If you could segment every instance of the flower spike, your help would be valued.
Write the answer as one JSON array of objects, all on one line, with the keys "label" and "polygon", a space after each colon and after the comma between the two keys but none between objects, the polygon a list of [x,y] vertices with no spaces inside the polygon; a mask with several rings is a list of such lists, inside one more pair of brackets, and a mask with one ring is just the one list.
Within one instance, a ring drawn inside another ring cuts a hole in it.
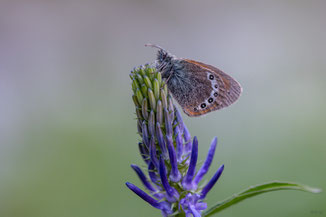
[{"label": "flower spike", "polygon": [[189,131],[182,118],[181,114],[173,103],[172,98],[162,77],[161,73],[151,66],[145,65],[135,69],[131,73],[133,95],[132,99],[136,108],[137,122],[137,130],[142,140],[139,144],[139,150],[147,169],[148,179],[139,167],[135,165],[131,165],[145,187],[149,194],[146,193],[131,183],[125,183],[129,188],[140,197],[154,207],[160,209],[163,217],[171,216],[200,217],[202,211],[206,209],[207,205],[204,201],[206,194],[213,186],[221,174],[223,168],[218,171],[203,189],[199,188],[198,184],[207,172],[212,162],[216,147],[217,139],[213,139],[205,161],[196,175],[196,167],[198,155],[198,142],[197,137],[192,138]]}]

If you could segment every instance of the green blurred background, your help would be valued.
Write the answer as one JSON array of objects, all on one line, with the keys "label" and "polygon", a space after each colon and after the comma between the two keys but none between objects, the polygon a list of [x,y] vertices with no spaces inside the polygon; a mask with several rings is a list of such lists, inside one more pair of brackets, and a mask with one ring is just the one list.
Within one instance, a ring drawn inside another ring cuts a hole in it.
[{"label": "green blurred background", "polygon": [[[184,120],[193,136],[198,135],[201,160],[205,157],[212,137],[218,136],[219,144],[212,168],[207,177],[211,177],[220,164],[225,163],[225,170],[219,182],[208,196],[209,205],[251,185],[273,180],[294,181],[326,189],[326,93],[326,25],[326,0],[265,1],[231,0],[185,0],[171,1],[130,0],[102,1],[97,0],[35,1],[0,0],[0,217],[57,217],[160,216],[160,212],[152,208],[126,188],[124,182],[129,181],[141,186],[140,182],[130,167],[132,163],[143,165],[137,147],[136,124],[128,74],[133,67],[155,60],[155,49],[143,47],[146,42],[157,43],[178,56],[197,60],[217,66],[238,80],[243,85],[243,93],[238,102],[227,109],[198,118],[190,118],[184,115]],[[262,195],[244,202],[220,213],[220,217],[251,216],[279,217],[292,216],[302,217],[313,216],[326,216],[326,193],[316,195],[292,191],[284,191]]]}]

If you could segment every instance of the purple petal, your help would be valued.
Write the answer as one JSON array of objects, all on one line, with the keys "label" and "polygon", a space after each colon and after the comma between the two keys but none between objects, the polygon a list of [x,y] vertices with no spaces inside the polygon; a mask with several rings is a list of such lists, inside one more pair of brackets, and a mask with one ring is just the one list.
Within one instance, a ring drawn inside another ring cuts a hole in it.
[{"label": "purple petal", "polygon": [[140,121],[138,119],[137,124],[137,130],[139,135],[142,136],[142,125]]},{"label": "purple petal", "polygon": [[181,134],[183,134],[184,128],[184,124],[181,114],[177,108],[175,108],[175,112],[177,121],[179,124],[178,126],[180,127]]},{"label": "purple petal", "polygon": [[206,203],[200,202],[198,202],[199,196],[200,195],[196,194],[188,193],[185,197],[180,200],[179,206],[179,210],[181,210],[180,206],[181,208],[182,206],[182,210],[185,212],[186,216],[200,216],[200,210],[203,210],[207,208],[207,207]]},{"label": "purple petal", "polygon": [[160,180],[159,179],[154,171],[155,167],[153,163],[151,161],[148,166],[148,170],[149,176],[152,182],[155,183],[159,183]]},{"label": "purple petal", "polygon": [[143,142],[149,150],[149,139],[147,127],[146,122],[147,121],[143,121],[142,125],[142,129],[143,137],[142,135],[143,139]]},{"label": "purple petal", "polygon": [[155,117],[154,112],[155,111],[151,110],[148,121],[148,128],[149,134],[150,136],[154,136],[155,134]]},{"label": "purple petal", "polygon": [[172,187],[169,184],[166,174],[166,170],[164,161],[162,157],[161,156],[159,163],[160,161],[159,167],[159,171],[161,179],[162,184],[167,194],[166,197],[169,202],[176,202],[179,197],[179,195],[177,191]]},{"label": "purple petal", "polygon": [[207,194],[215,184],[221,175],[224,169],[224,165],[222,165],[217,171],[212,178],[206,185],[202,190],[200,199],[201,199],[205,198]]},{"label": "purple petal", "polygon": [[158,170],[159,167],[159,163],[157,157],[156,149],[155,140],[154,136],[152,136],[150,140],[150,155],[151,161]]},{"label": "purple petal", "polygon": [[157,102],[156,117],[156,121],[160,123],[160,124],[163,123],[163,113],[162,104],[161,100],[158,100]]},{"label": "purple petal", "polygon": [[154,207],[158,209],[161,209],[161,207],[160,203],[156,200],[140,189],[136,186],[128,182],[126,184],[129,189],[131,190],[144,200]]},{"label": "purple petal", "polygon": [[162,215],[163,217],[167,217],[171,215],[173,212],[173,210],[171,208],[171,204],[165,201],[161,201],[163,202],[160,202],[160,208],[162,211]]},{"label": "purple petal", "polygon": [[196,209],[199,210],[203,210],[207,209],[207,204],[203,202],[197,202],[197,204],[195,206]]},{"label": "purple petal", "polygon": [[[140,189],[136,186],[128,182],[126,184],[129,189],[131,190],[144,200],[154,207],[158,209],[159,209],[163,210],[161,211],[168,214],[172,214],[171,206],[168,202],[164,201],[163,202],[159,202]],[[162,198],[163,197],[159,198],[162,199]]]},{"label": "purple petal", "polygon": [[165,159],[166,157],[167,159],[167,155],[168,155],[166,146],[163,135],[160,125],[160,124],[158,121],[156,124],[156,130],[158,143],[162,152],[162,153]]},{"label": "purple petal", "polygon": [[140,143],[138,144],[140,153],[142,157],[146,164],[147,164],[149,163],[148,152],[142,143]]},{"label": "purple petal", "polygon": [[177,158],[178,162],[181,162],[182,160],[183,151],[183,147],[182,134],[180,130],[180,126],[176,126],[175,131],[175,135],[176,135],[175,139],[176,143],[177,154]]},{"label": "purple petal", "polygon": [[188,153],[190,152],[192,147],[191,144],[192,146],[191,140],[191,136],[189,131],[187,127],[184,125],[184,139],[186,144],[185,145],[185,152]]},{"label": "purple petal", "polygon": [[184,189],[188,190],[195,189],[193,188],[196,186],[192,185],[192,180],[195,173],[195,169],[197,161],[198,153],[198,141],[196,136],[195,135],[193,142],[191,156],[190,163],[187,174],[186,175],[182,182]]},{"label": "purple petal", "polygon": [[201,215],[199,211],[197,211],[194,205],[190,205],[189,208],[191,212],[193,215],[193,217],[201,217]]},{"label": "purple petal", "polygon": [[181,175],[178,169],[177,161],[176,156],[175,149],[174,149],[172,137],[167,136],[166,138],[167,144],[169,155],[170,162],[171,166],[170,180],[174,182],[178,182],[181,178]]},{"label": "purple petal", "polygon": [[153,192],[156,192],[156,190],[147,179],[145,175],[140,168],[136,165],[132,164],[131,166],[137,174],[140,179],[144,185],[147,189]]},{"label": "purple petal", "polygon": [[159,199],[161,199],[165,198],[165,194],[159,192],[163,190],[162,189],[159,185],[155,185],[160,183],[160,182],[159,178],[157,176],[154,171],[155,168],[152,162],[150,162],[148,168],[148,170],[149,176],[152,182],[153,182],[152,185],[156,187],[154,188],[159,190],[155,193],[153,194],[151,194],[155,197]]},{"label": "purple petal", "polygon": [[168,110],[165,107],[164,112],[165,124],[166,134],[167,136],[171,136],[172,137],[173,130],[172,126],[172,122],[170,118]]},{"label": "purple petal", "polygon": [[208,171],[212,162],[214,155],[217,143],[217,137],[216,137],[212,140],[210,148],[208,152],[207,157],[204,163],[198,172],[194,180],[194,184],[197,186],[200,181],[201,181],[204,176]]},{"label": "purple petal", "polygon": [[172,121],[174,118],[174,107],[173,102],[171,96],[169,96],[168,99],[168,105],[169,109],[168,107],[170,114],[170,120]]}]

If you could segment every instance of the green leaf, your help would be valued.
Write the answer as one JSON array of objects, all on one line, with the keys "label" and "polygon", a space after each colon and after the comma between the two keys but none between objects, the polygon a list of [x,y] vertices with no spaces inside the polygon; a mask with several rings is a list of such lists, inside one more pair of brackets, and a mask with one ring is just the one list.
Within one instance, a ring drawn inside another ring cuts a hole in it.
[{"label": "green leaf", "polygon": [[217,213],[229,207],[246,199],[263,193],[280,190],[299,190],[312,193],[317,193],[321,192],[321,189],[315,188],[308,186],[300,184],[288,182],[277,181],[273,181],[271,182],[262,184],[254,186],[252,186],[245,190],[237,194],[236,194],[225,200],[217,203],[217,204],[203,212],[202,215],[203,216],[207,217]]}]

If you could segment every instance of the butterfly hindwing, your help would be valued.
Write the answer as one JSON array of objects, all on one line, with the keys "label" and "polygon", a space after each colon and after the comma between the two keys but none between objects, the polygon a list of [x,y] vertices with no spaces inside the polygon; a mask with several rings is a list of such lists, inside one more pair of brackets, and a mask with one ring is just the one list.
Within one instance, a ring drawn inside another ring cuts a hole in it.
[{"label": "butterfly hindwing", "polygon": [[190,116],[196,116],[191,112],[198,112],[202,111],[198,107],[209,97],[213,89],[211,86],[211,82],[207,79],[207,73],[200,66],[195,64],[189,63],[185,60],[181,60],[175,65],[182,65],[182,67],[175,70],[173,72],[168,80],[167,84],[170,91],[175,99],[180,105],[183,108],[184,112]]}]

